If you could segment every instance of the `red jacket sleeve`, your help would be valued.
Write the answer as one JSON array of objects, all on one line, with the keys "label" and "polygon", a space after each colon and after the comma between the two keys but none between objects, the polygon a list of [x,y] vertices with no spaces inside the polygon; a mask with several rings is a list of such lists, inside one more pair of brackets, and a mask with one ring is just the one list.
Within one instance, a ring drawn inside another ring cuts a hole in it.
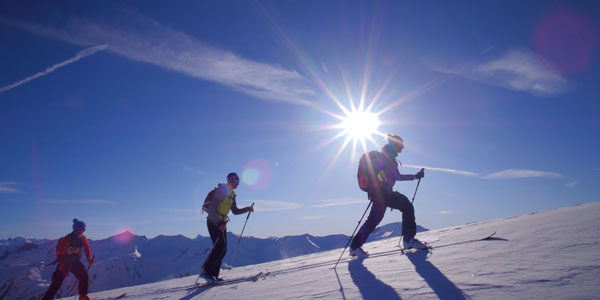
[{"label": "red jacket sleeve", "polygon": [[87,258],[91,258],[92,256],[91,251],[87,238],[84,236],[82,236],[83,241],[83,245],[85,252]]}]

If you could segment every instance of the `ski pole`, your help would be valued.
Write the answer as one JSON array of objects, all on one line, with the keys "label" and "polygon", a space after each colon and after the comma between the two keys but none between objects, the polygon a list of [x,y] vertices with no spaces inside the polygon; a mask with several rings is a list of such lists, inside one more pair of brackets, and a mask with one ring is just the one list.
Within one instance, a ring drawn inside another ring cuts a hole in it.
[{"label": "ski pole", "polygon": [[368,210],[372,203],[372,201],[369,201],[369,203],[363,214],[350,238],[347,243],[342,252],[339,258],[333,268],[335,269],[336,268],[344,253],[346,249],[349,245],[355,234],[362,220],[366,214],[367,210]]},{"label": "ski pole", "polygon": [[[251,213],[252,212],[248,212],[248,214],[244,225],[237,242],[236,248],[234,252],[234,254],[230,262],[231,267],[233,267],[233,263],[236,257],[240,242],[244,231],[248,220]],[[254,205],[254,203],[252,203],[251,207],[255,206]]]},{"label": "ski pole", "polygon": [[[418,189],[420,182],[422,178],[423,177],[419,178],[414,194],[412,199],[411,204],[413,203]],[[421,172],[424,171],[424,167],[423,169],[422,167]]]},{"label": "ski pole", "polygon": [[92,255],[91,262],[90,264],[89,262],[89,264],[86,271],[89,272],[89,270],[94,263],[95,261],[95,255]]},{"label": "ski pole", "polygon": [[[241,239],[247,223],[250,215],[252,213],[250,212],[249,211],[244,225],[240,235],[238,239],[237,245],[239,246]],[[253,202],[251,206],[253,209],[254,204]]]}]

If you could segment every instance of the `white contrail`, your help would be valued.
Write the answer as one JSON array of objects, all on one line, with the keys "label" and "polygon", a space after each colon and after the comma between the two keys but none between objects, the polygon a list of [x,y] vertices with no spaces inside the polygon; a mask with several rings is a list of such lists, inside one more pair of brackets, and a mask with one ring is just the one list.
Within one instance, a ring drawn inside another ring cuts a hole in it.
[{"label": "white contrail", "polygon": [[553,179],[558,178],[564,178],[564,175],[559,174],[554,172],[550,172],[533,170],[521,169],[509,169],[487,175],[481,178],[490,179],[510,179],[533,178],[537,178],[535,177],[544,178],[549,178]]},{"label": "white contrail", "polygon": [[404,167],[412,168],[417,169],[425,168],[426,170],[430,170],[443,172],[468,176],[478,177],[479,175],[475,173],[468,171],[459,170],[453,169],[444,168],[425,166],[417,165],[405,164]]},{"label": "white contrail", "polygon": [[61,67],[65,66],[69,64],[77,61],[83,58],[93,54],[99,51],[107,49],[109,45],[100,45],[81,50],[73,57],[65,61],[55,64],[43,71],[35,74],[26,78],[9,85],[0,88],[0,92],[4,92],[21,85],[25,83],[52,72]]},{"label": "white contrail", "polygon": [[123,20],[131,20],[135,27],[128,24],[112,23],[108,24],[74,17],[59,27],[23,23],[11,20],[4,20],[4,22],[42,36],[54,38],[73,44],[85,46],[104,44],[110,45],[109,51],[129,59],[148,63],[193,77],[222,84],[244,93],[260,99],[276,102],[285,102],[305,106],[318,108],[318,102],[314,100],[315,92],[310,81],[306,77],[294,70],[273,63],[263,62],[243,57],[231,51],[204,42],[191,35],[170,28],[144,15],[131,11],[123,11]]}]

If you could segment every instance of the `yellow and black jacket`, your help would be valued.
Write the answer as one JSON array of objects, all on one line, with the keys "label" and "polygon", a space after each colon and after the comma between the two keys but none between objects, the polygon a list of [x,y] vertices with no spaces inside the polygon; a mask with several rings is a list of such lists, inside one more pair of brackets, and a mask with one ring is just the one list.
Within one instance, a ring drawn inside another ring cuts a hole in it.
[{"label": "yellow and black jacket", "polygon": [[219,184],[215,192],[208,208],[208,220],[217,225],[228,223],[229,219],[227,216],[231,210],[233,214],[237,215],[245,213],[249,211],[249,208],[245,208],[241,209],[237,207],[236,200],[236,195],[235,190],[231,188],[226,184]]}]

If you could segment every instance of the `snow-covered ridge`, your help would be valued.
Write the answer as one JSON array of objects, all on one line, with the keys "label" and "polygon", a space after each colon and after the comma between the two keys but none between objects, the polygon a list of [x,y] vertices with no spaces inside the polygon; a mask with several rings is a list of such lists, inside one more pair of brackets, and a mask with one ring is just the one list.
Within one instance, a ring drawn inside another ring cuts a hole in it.
[{"label": "snow-covered ridge", "polygon": [[4,240],[0,240],[0,261],[12,253],[23,251],[37,247],[37,245],[48,242],[48,240],[32,239],[28,239],[20,237],[14,237],[16,238],[11,238]]},{"label": "snow-covered ridge", "polygon": [[[148,283],[197,274],[212,245],[210,238],[201,236],[191,239],[182,235],[170,236],[161,235],[151,239],[144,236],[137,236],[128,231],[102,240],[90,240],[90,246],[97,262],[90,270],[91,283],[90,290],[95,291]],[[5,283],[0,288],[0,299],[13,299],[34,297],[42,295],[50,282],[51,276],[56,267],[48,264],[54,261],[57,240],[44,240],[32,242],[22,238],[15,238],[1,241],[6,245],[4,255],[0,260],[0,280]],[[349,237],[345,235],[334,235],[322,237],[315,237],[307,234],[298,236],[288,236],[275,239],[262,239],[251,237],[244,237],[234,261],[232,259],[238,236],[229,232],[228,237],[229,250],[224,260],[225,265],[241,266],[250,265],[344,247]],[[72,275],[65,280],[59,295],[72,295],[73,291],[69,287],[74,279]],[[395,234],[400,236],[401,223],[393,223],[381,227],[397,229]],[[376,231],[371,238],[377,239],[381,238]],[[427,229],[420,227],[421,232]]]}]

